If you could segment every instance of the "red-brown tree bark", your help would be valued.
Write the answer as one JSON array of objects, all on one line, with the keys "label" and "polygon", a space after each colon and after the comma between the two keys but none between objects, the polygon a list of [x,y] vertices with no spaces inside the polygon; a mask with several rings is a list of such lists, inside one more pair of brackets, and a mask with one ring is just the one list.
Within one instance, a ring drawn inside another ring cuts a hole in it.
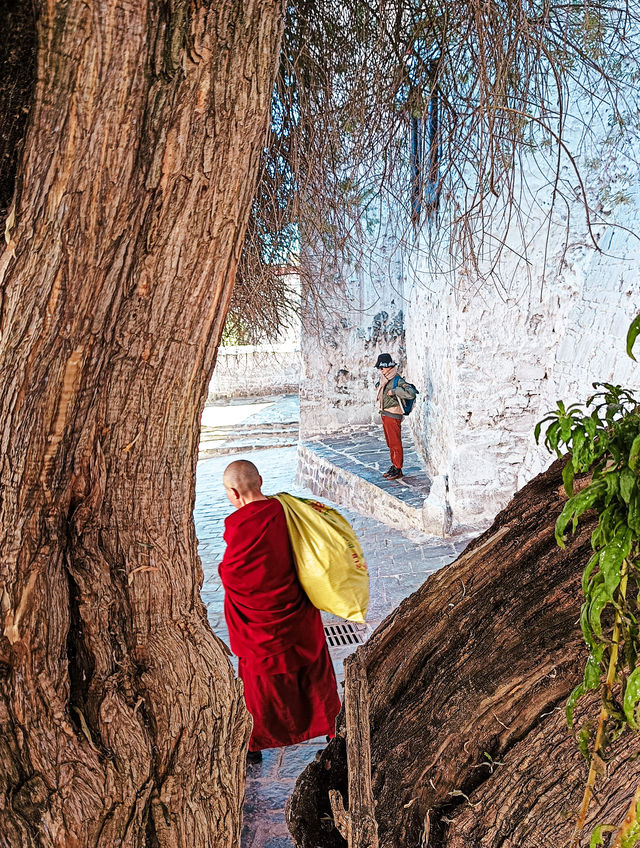
[{"label": "red-brown tree bark", "polygon": [[[579,626],[581,569],[590,555],[590,521],[586,518],[563,552],[554,540],[554,523],[565,501],[558,461],[550,470],[527,485],[458,560],[434,575],[383,622],[358,654],[366,669],[369,686],[373,794],[381,848],[559,848],[569,844],[588,768],[566,725],[564,705],[569,692],[581,681],[586,654]],[[300,776],[288,812],[288,823],[299,848],[336,848],[345,844],[333,825],[328,792],[337,788],[346,799],[347,785],[343,716],[338,718],[340,734]],[[601,783],[580,844],[586,846],[595,822],[621,822],[640,777],[640,739],[624,734],[611,749],[607,779]],[[598,701],[581,704],[579,720],[599,715]]]},{"label": "red-brown tree bark", "polygon": [[211,632],[199,594],[202,577],[192,519],[199,420],[239,256],[266,127],[283,17],[283,0],[111,0],[38,0],[36,78],[0,271],[0,446],[0,602],[0,845],[4,848],[107,846],[189,847],[238,845],[249,718],[224,649]]}]

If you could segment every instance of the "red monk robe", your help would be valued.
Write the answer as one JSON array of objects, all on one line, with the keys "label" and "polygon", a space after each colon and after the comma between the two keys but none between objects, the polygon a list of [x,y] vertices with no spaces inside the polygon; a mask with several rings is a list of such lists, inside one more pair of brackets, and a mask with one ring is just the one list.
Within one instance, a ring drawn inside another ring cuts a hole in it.
[{"label": "red monk robe", "polygon": [[232,649],[239,659],[239,676],[243,680],[247,707],[255,721],[249,745],[250,751],[295,744],[317,736],[333,734],[335,718],[340,707],[336,683],[319,612],[310,602],[302,589],[295,572],[283,508],[277,499],[251,501],[226,518],[224,538],[227,548],[218,570],[225,590],[224,610]]}]

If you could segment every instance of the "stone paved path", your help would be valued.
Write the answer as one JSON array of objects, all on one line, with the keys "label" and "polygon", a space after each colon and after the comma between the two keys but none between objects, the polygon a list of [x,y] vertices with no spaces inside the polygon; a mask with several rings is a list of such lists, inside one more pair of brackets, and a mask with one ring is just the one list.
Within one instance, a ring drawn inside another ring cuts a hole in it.
[{"label": "stone paved path", "polygon": [[390,459],[381,424],[353,426],[348,433],[302,439],[298,446],[298,478],[317,495],[330,497],[341,503],[348,502],[352,509],[393,527],[412,528],[442,537],[451,523],[446,501],[438,487],[432,493],[432,482],[421,462],[407,432],[403,433],[404,451],[404,477],[388,481],[381,475],[389,466]]},{"label": "stone paved path", "polygon": [[[438,540],[417,531],[400,531],[358,514],[341,505],[339,509],[351,523],[360,539],[370,572],[370,606],[365,637],[406,597],[418,588],[430,574],[454,559],[465,547],[470,539]],[[217,565],[225,548],[222,538],[224,518],[232,511],[221,484],[222,473],[228,462],[238,458],[247,458],[256,463],[265,481],[264,490],[267,494],[282,491],[309,497],[311,493],[295,483],[296,465],[296,447],[241,451],[202,460],[198,465],[196,491],[195,521],[204,573],[202,597],[207,607],[211,624],[217,635],[228,643],[223,613],[223,594],[217,574]],[[264,752],[262,763],[248,766],[242,848],[290,848],[292,844],[284,821],[284,807],[298,775],[324,746],[325,740],[317,739],[303,744]],[[342,661],[356,646],[330,649],[339,682],[343,679]],[[275,416],[274,409],[266,407],[263,414]],[[331,623],[333,617],[323,614],[324,623]],[[258,422],[261,413],[254,409]]]}]

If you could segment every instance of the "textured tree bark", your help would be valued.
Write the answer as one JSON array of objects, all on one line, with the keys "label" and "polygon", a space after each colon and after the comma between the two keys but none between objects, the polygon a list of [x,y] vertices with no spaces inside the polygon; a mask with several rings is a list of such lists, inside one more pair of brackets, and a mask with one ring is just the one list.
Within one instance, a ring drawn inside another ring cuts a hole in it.
[{"label": "textured tree bark", "polygon": [[336,827],[350,848],[378,848],[377,830],[371,782],[369,699],[367,675],[357,652],[345,660],[345,689],[344,698],[348,788],[350,805],[347,812],[341,794],[335,790],[329,791],[329,799]]},{"label": "textured tree bark", "polygon": [[45,0],[36,3],[37,68],[25,142],[0,265],[0,362],[1,408],[0,593],[3,625],[0,646],[0,846],[133,846],[194,848],[238,845],[249,717],[224,649],[211,632],[199,594],[202,578],[192,518],[199,420],[232,287],[265,133],[283,19],[283,0]]},{"label": "textured tree bark", "polygon": [[[373,794],[381,848],[545,848],[569,844],[588,768],[566,726],[563,702],[580,679],[586,655],[578,625],[580,572],[590,552],[589,538],[592,527],[587,520],[562,552],[554,541],[554,522],[565,500],[558,461],[549,471],[528,484],[457,561],[436,574],[386,619],[359,653],[369,679]],[[288,811],[288,824],[298,846],[331,848],[345,844],[332,824],[328,791],[346,792],[346,757],[342,726],[340,734],[299,778]],[[593,823],[621,821],[640,776],[639,739],[624,735],[613,747],[607,777],[591,810],[582,844],[587,845]],[[597,718],[598,703],[591,701],[590,715]]]}]

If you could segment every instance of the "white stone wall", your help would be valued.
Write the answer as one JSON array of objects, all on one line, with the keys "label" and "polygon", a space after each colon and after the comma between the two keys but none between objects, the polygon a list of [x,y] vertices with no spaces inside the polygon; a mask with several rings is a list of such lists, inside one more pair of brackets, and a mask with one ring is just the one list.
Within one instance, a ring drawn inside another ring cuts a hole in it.
[{"label": "white stone wall", "polygon": [[[388,306],[389,312],[383,309],[374,314],[343,313],[343,317],[323,327],[321,337],[313,336],[305,339],[304,352],[304,371],[300,390],[301,410],[301,433],[303,437],[341,431],[354,425],[368,423],[377,420],[375,383],[378,375],[374,368],[379,353],[388,351],[395,357],[401,355],[404,333],[402,312],[393,300]],[[369,322],[363,326],[360,322]]]},{"label": "white stone wall", "polygon": [[296,305],[296,311],[274,339],[259,345],[227,345],[219,347],[214,372],[209,385],[208,402],[221,398],[264,396],[288,393],[299,393],[302,365],[301,342],[301,323],[299,315],[300,293],[300,277],[298,272],[285,273],[284,279],[290,294]]},{"label": "white stone wall", "polygon": [[299,389],[301,368],[301,353],[298,345],[288,344],[255,346],[228,346],[219,348],[214,373],[209,386],[208,401],[221,398],[263,396],[287,393],[297,393]]},{"label": "white stone wall", "polygon": [[483,222],[507,246],[498,260],[490,238],[482,252],[480,272],[466,270],[450,243],[438,237],[438,225],[446,232],[447,203],[444,198],[439,221],[413,245],[393,250],[393,232],[388,228],[383,241],[391,260],[385,270],[378,259],[355,273],[333,274],[324,289],[333,291],[316,318],[307,319],[303,334],[304,374],[301,389],[301,431],[303,436],[336,431],[354,424],[376,420],[373,362],[384,349],[401,358],[403,374],[420,389],[419,399],[406,427],[427,465],[446,512],[453,517],[454,528],[487,526],[518,488],[550,464],[551,456],[533,440],[534,425],[560,400],[583,401],[592,393],[592,380],[608,381],[640,387],[640,367],[626,356],[625,337],[630,321],[640,310],[640,190],[637,162],[640,157],[640,138],[618,137],[616,123],[589,117],[582,101],[573,141],[589,127],[594,133],[584,144],[579,158],[592,215],[592,231],[587,225],[579,181],[568,162],[562,170],[555,207],[551,207],[555,153],[539,148],[537,162],[530,161],[523,185],[515,185],[522,214],[505,233],[497,199],[496,214]]},{"label": "white stone wall", "polygon": [[[579,200],[554,217],[549,233],[542,227],[543,213],[531,215],[522,239],[528,241],[526,264],[515,253],[507,254],[500,264],[500,286],[482,281],[471,275],[433,273],[424,253],[413,262],[411,299],[406,318],[407,372],[421,375],[421,381],[430,388],[428,401],[411,421],[414,436],[433,476],[445,478],[455,524],[479,527],[487,525],[518,488],[550,464],[551,456],[533,440],[533,427],[558,400],[583,401],[591,394],[594,379],[640,387],[640,368],[625,355],[625,337],[630,322],[640,309],[640,243],[635,235],[640,229],[640,186],[637,175],[630,181],[626,158],[612,153],[605,167],[593,170],[589,191],[595,209],[604,186],[625,183],[624,199],[602,206],[592,229],[601,253],[591,243]],[[566,214],[571,214],[572,230],[567,244]],[[532,193],[543,192],[542,181],[529,187]]]},{"label": "white stone wall", "polygon": [[[313,286],[323,292],[321,302],[308,307],[303,316],[303,373],[300,391],[300,434],[304,437],[340,431],[355,425],[379,420],[376,410],[376,381],[379,376],[374,367],[379,353],[388,351],[394,357],[402,359],[404,355],[404,331],[402,257],[399,251],[390,255],[385,252],[384,239],[382,245],[372,250],[366,262],[361,262],[356,270],[346,269],[316,271]],[[314,261],[307,255],[303,257],[308,274],[313,274]]]}]

